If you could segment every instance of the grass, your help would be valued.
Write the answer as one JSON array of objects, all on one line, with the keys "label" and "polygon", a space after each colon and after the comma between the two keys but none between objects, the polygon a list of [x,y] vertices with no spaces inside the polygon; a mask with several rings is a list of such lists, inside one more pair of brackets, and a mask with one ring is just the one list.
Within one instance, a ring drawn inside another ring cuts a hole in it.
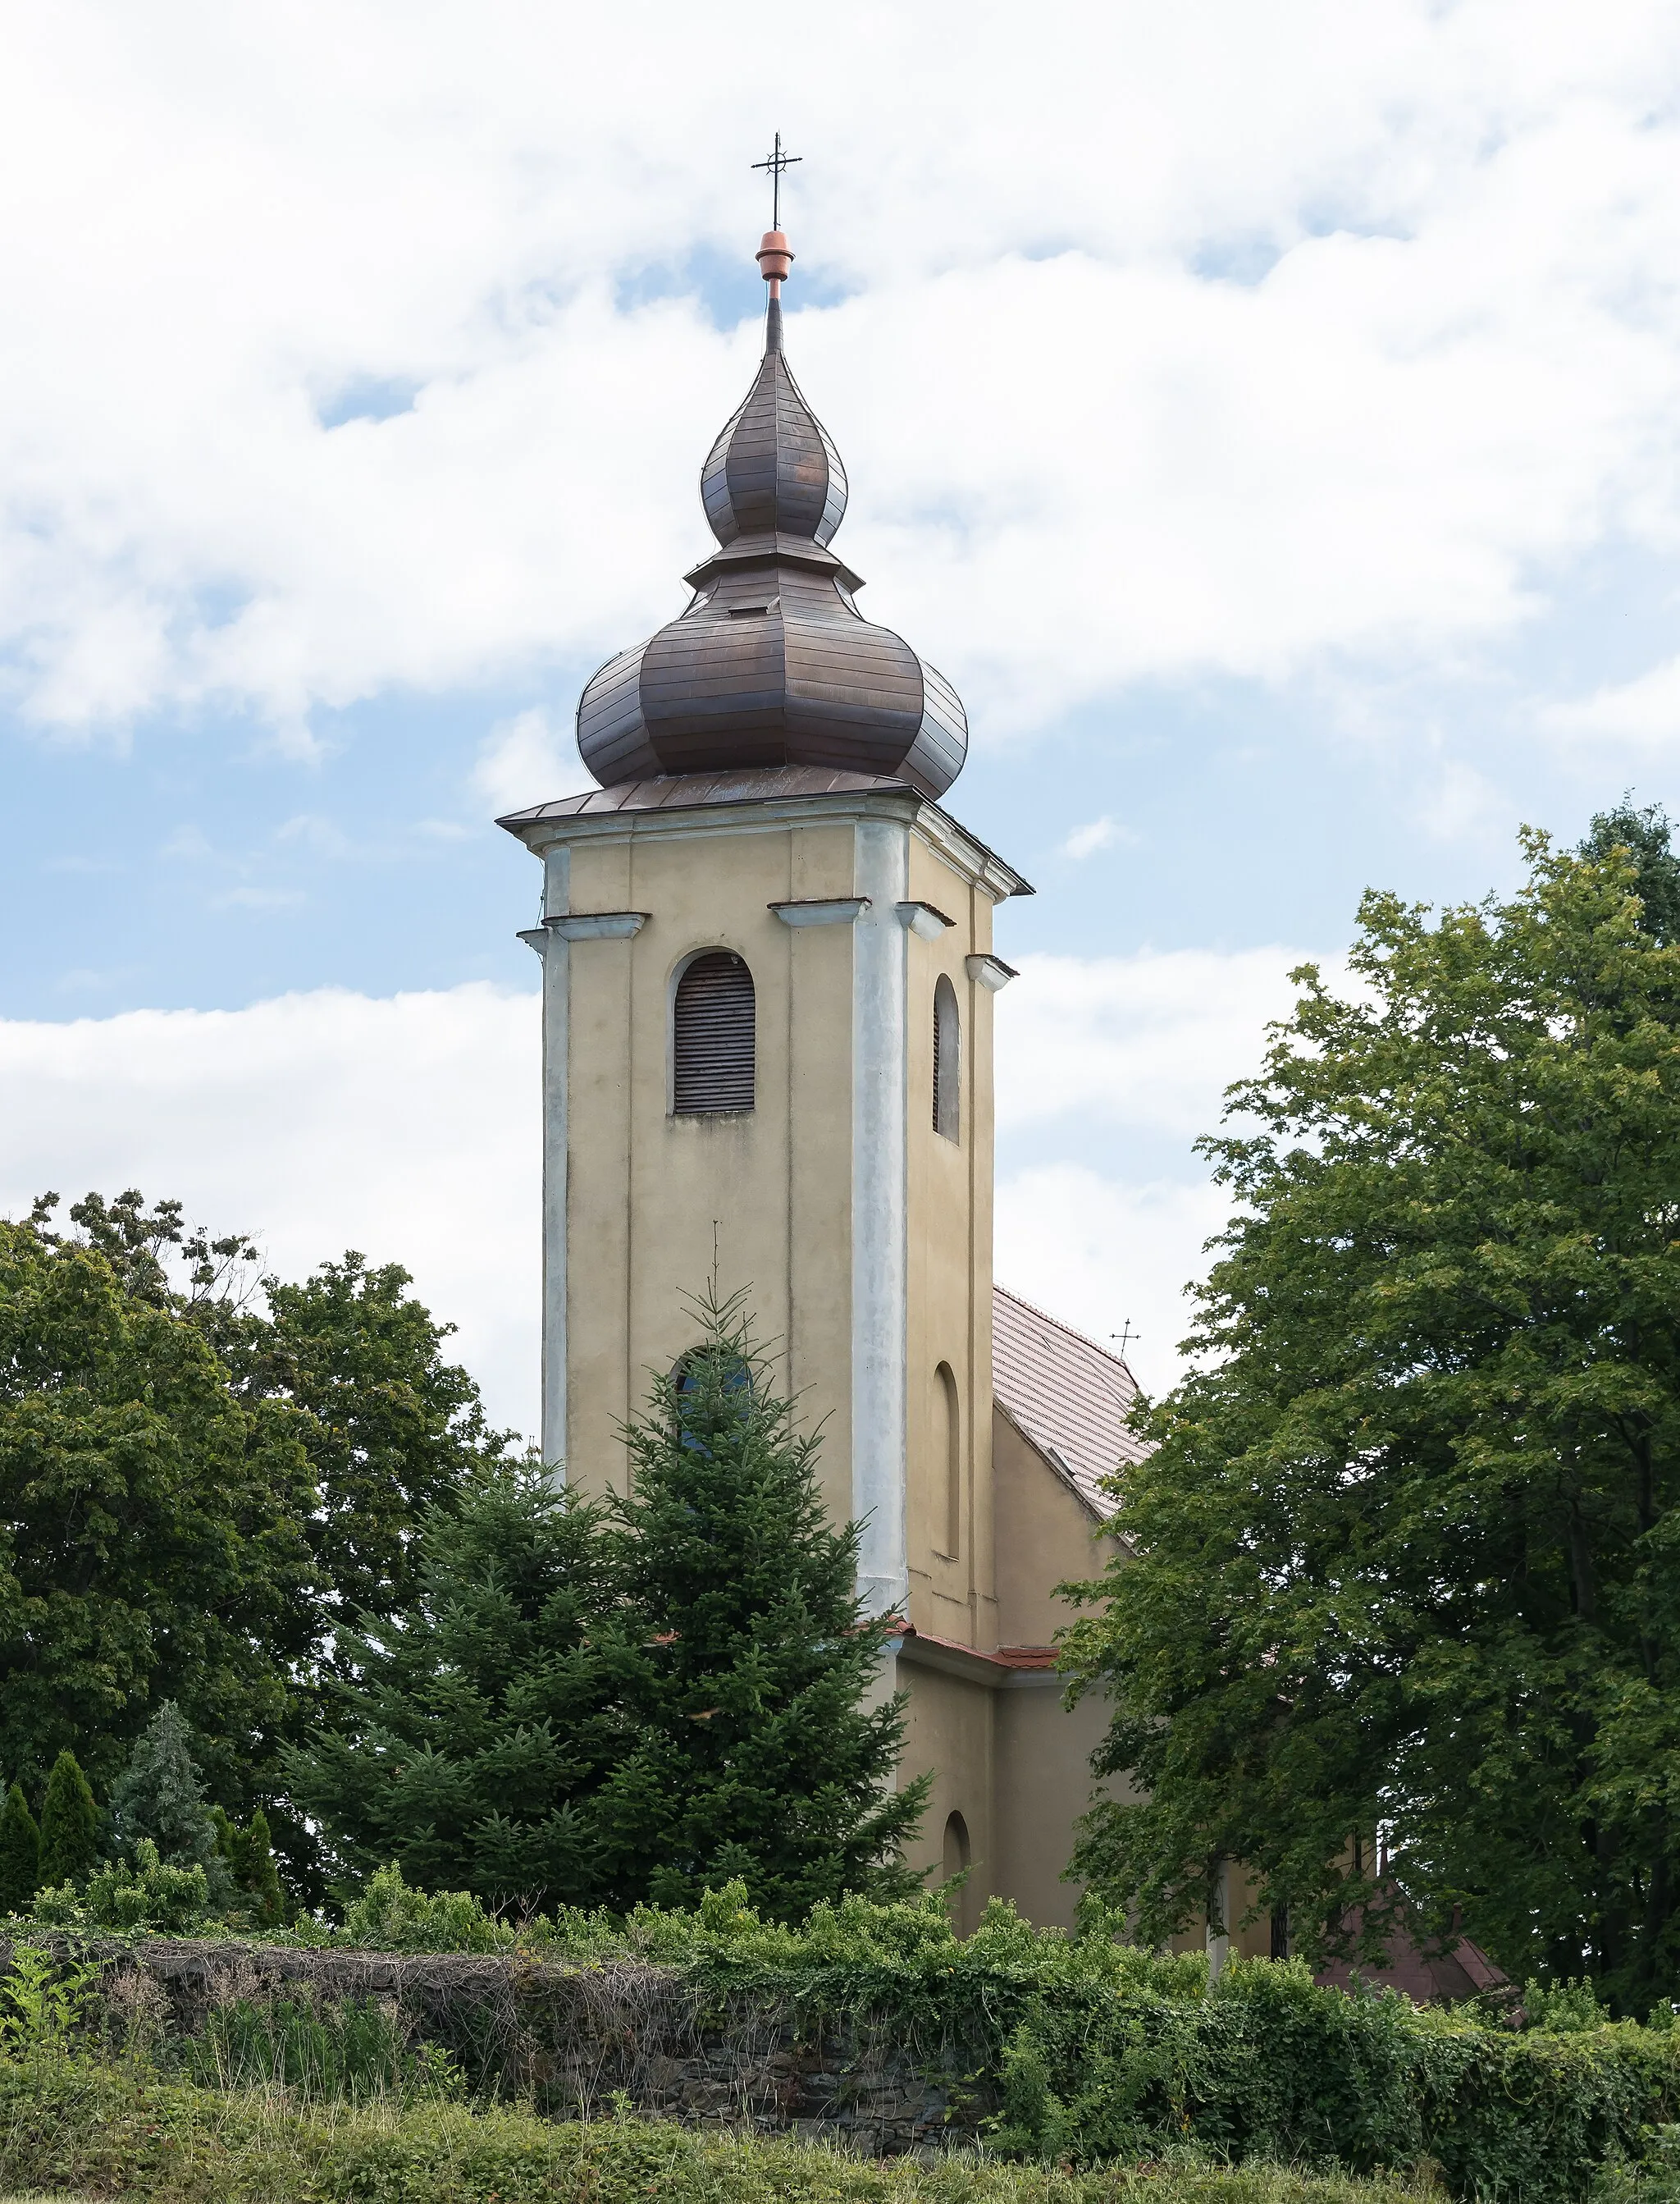
[{"label": "grass", "polygon": [[1283,2169],[1158,2165],[1080,2174],[955,2156],[938,2164],[865,2162],[816,2143],[700,2132],[634,2118],[557,2124],[513,2109],[304,2104],[282,2092],[222,2092],[162,2081],[142,2070],[65,2060],[0,2069],[0,2183],[32,2204],[91,2204],[115,2195],[164,2204],[1417,2204],[1417,2187],[1297,2174]]}]

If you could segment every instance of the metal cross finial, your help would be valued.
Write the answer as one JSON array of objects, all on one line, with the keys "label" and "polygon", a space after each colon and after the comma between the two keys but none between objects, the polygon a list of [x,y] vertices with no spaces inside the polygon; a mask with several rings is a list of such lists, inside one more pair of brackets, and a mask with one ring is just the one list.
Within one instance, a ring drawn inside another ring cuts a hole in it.
[{"label": "metal cross finial", "polygon": [[1120,1342],[1120,1352],[1123,1358],[1128,1345],[1133,1341],[1141,1337],[1141,1334],[1133,1330],[1129,1318],[1125,1320],[1124,1328],[1121,1332],[1109,1336]]},{"label": "metal cross finial", "polygon": [[772,155],[763,161],[750,164],[754,170],[763,169],[770,173],[772,182],[772,229],[779,229],[779,186],[782,176],[787,168],[802,160],[802,157],[789,156],[783,151],[780,133],[776,132]]}]

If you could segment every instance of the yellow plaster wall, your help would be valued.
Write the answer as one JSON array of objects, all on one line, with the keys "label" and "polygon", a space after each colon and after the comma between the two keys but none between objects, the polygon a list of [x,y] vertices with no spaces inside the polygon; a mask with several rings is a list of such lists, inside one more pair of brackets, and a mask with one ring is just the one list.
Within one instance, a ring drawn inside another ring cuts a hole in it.
[{"label": "yellow plaster wall", "polygon": [[[932,905],[954,922],[930,941],[912,933],[908,944],[908,1160],[907,1532],[911,1620],[924,1632],[987,1650],[997,1644],[990,1447],[993,1141],[991,994],[968,976],[966,958],[992,949],[992,899],[920,838],[911,838],[909,898]],[[957,1000],[961,1039],[958,1141],[935,1131],[932,1121],[933,993],[940,975],[949,977]],[[938,1445],[937,1372],[942,1361],[952,1370],[959,1395],[963,1471],[957,1551],[944,1552],[946,1466]]]},{"label": "yellow plaster wall", "polygon": [[960,1928],[971,1928],[989,1896],[1000,1889],[995,1812],[999,1770],[995,1767],[993,1720],[995,1692],[960,1678],[901,1661],[897,1683],[908,1691],[906,1748],[901,1767],[905,1781],[931,1769],[934,1778],[929,1807],[919,1835],[905,1853],[912,1868],[930,1869],[930,1887],[940,1881],[944,1830],[950,1811],[961,1812],[968,1828],[973,1867],[957,1917]]},{"label": "yellow plaster wall", "polygon": [[1081,1501],[999,1407],[994,1413],[991,1430],[1000,1643],[1009,1645],[1047,1646],[1075,1614],[1074,1607],[1054,1596],[1058,1582],[1091,1579],[1101,1573],[1113,1551],[1111,1542],[1097,1536],[1095,1521]]},{"label": "yellow plaster wall", "polygon": [[[849,1512],[850,1045],[851,939],[849,927],[789,929],[767,908],[773,902],[851,892],[851,827],[844,823],[693,837],[654,836],[577,844],[571,861],[571,911],[643,910],[649,918],[634,939],[571,943],[568,1154],[568,1472],[584,1489],[622,1488],[626,1460],[617,1425],[645,1400],[648,1368],[668,1370],[695,1336],[682,1297],[705,1287],[716,1257],[721,1290],[743,1289],[807,1421],[825,1420],[822,1474],[836,1513]],[[744,957],[754,978],[757,1106],[749,1114],[676,1117],[670,1113],[669,1004],[678,968],[695,950],[730,948]]]},{"label": "yellow plaster wall", "polygon": [[1108,1703],[1100,1698],[1086,1698],[1071,1711],[1063,1707],[1058,1680],[1037,1680],[1004,1689],[997,1695],[995,1747],[998,1768],[1005,1773],[997,1799],[997,1873],[1000,1885],[1026,1917],[1041,1925],[1072,1926],[1081,1886],[1062,1880],[1073,1848],[1075,1822],[1090,1804],[1092,1788],[1089,1762],[1108,1725]]}]

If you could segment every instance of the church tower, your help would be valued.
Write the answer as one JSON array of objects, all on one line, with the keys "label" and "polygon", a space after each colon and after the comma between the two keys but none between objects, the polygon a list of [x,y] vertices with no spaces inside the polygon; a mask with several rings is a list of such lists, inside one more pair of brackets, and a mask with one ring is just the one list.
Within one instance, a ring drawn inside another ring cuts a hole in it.
[{"label": "church tower", "polygon": [[[894,1618],[884,1682],[912,1688],[908,1767],[938,1770],[928,1858],[974,1866],[979,1888],[1008,1888],[1000,1780],[997,1672],[1009,1667],[1000,1588],[993,1400],[993,996],[1014,975],[993,951],[993,911],[1028,885],[941,807],[966,755],[967,718],[953,687],[900,637],[859,613],[861,579],[831,548],[847,503],[844,468],[785,362],[779,292],[794,258],[778,228],[756,256],[770,287],[765,353],[753,385],[704,463],[701,496],[717,546],[686,578],[693,595],[678,618],[597,672],[578,706],[578,743],[600,788],[502,820],[544,864],[542,925],[523,936],[542,957],[544,1040],[544,1455],[586,1490],[621,1489],[628,1469],[620,1426],[693,1342],[684,1301],[716,1272],[724,1292],[742,1288],[807,1425],[821,1424],[823,1477],[835,1517],[864,1521],[861,1591],[872,1614]],[[1083,1516],[1079,1547],[1046,1546],[1043,1568],[1080,1575],[1095,1565]],[[1066,1750],[1080,1804],[1085,1744],[1068,1733]]]}]

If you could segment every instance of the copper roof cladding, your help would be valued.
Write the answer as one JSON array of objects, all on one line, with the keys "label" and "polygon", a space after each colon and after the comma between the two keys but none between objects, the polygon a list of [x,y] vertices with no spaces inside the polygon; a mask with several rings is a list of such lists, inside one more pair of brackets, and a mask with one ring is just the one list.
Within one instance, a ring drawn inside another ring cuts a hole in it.
[{"label": "copper roof cladding", "polygon": [[1093,1512],[1106,1519],[1115,1510],[1114,1497],[1102,1490],[1102,1481],[1124,1465],[1143,1460],[1150,1449],[1126,1424],[1139,1389],[1124,1360],[1002,1288],[993,1287],[993,1382],[995,1400],[1034,1447],[1056,1467]]},{"label": "copper roof cladding", "polygon": [[802,766],[898,779],[927,797],[938,797],[961,771],[968,742],[966,714],[952,686],[896,634],[863,619],[853,599],[862,581],[827,548],[844,512],[848,483],[837,448],[801,394],[783,355],[779,280],[772,281],[764,357],[749,393],[716,441],[701,476],[701,501],[719,548],[686,577],[695,594],[683,613],[649,639],[608,661],[587,684],[577,712],[579,747],[585,763],[601,785],[722,769]]}]

